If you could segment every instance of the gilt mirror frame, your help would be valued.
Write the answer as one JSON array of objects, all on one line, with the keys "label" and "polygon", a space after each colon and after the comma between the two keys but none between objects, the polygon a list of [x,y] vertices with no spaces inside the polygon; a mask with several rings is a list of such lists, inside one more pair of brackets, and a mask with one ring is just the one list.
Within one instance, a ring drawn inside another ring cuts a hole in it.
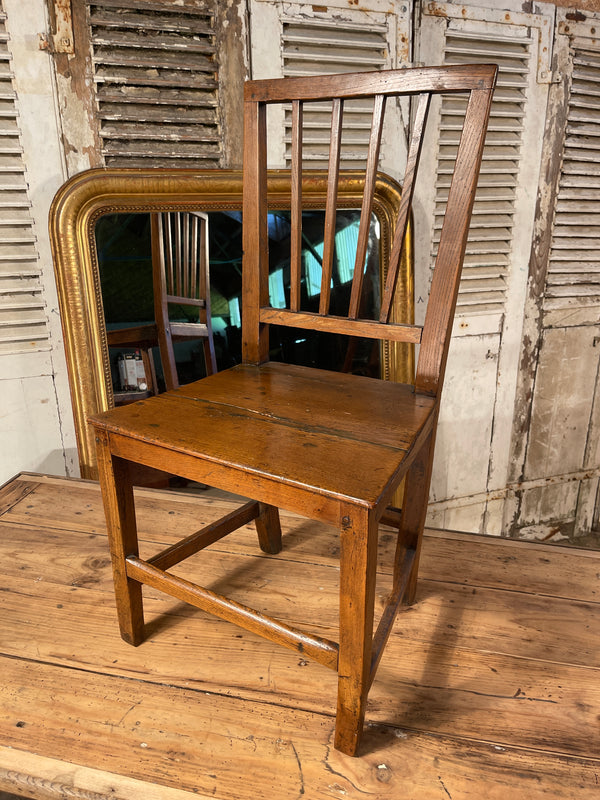
[{"label": "gilt mirror frame", "polygon": [[[78,174],[64,184],[54,198],[49,215],[49,225],[78,449],[81,477],[97,479],[96,452],[93,431],[87,422],[89,416],[113,406],[113,393],[94,226],[99,218],[109,214],[191,210],[212,212],[242,209],[242,174],[240,170],[149,169],[107,168],[88,170]],[[373,211],[380,224],[380,272],[386,274],[401,190],[400,184],[381,172],[376,183]],[[396,321],[412,322],[414,314],[412,236],[409,230],[405,243],[392,318]],[[382,348],[382,378],[409,383],[414,380],[414,346],[403,343],[383,343]],[[340,177],[338,208],[360,208],[364,184],[364,173],[344,170]],[[303,205],[306,209],[325,209],[327,172],[315,170],[306,174],[302,189]],[[291,183],[289,171],[273,170],[268,175],[268,204],[273,209],[290,209]]]}]

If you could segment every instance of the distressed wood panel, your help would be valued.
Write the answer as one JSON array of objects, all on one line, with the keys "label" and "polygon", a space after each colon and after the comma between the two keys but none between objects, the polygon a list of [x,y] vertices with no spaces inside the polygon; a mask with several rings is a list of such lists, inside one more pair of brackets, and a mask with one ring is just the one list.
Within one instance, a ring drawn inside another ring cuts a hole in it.
[{"label": "distressed wood panel", "polygon": [[526,479],[565,474],[590,466],[585,463],[586,449],[600,359],[600,349],[595,343],[600,335],[600,327],[585,327],[549,329],[544,332],[537,370],[525,472]]},{"label": "distressed wood panel", "polygon": [[[454,337],[451,343],[436,439],[436,447],[430,495],[430,502],[439,504],[429,507],[428,524],[434,527],[467,531],[477,533],[484,532],[484,504],[471,505],[468,496],[485,492],[488,487],[488,472],[497,386],[498,356],[500,336],[488,335],[484,336]],[[443,501],[463,497],[463,508],[446,508]]]},{"label": "distressed wood panel", "polygon": [[137,3],[100,0],[87,5],[98,118],[104,162],[110,166],[142,166],[151,163],[156,166],[218,166],[222,155],[218,70],[217,4],[212,0],[195,3]]}]

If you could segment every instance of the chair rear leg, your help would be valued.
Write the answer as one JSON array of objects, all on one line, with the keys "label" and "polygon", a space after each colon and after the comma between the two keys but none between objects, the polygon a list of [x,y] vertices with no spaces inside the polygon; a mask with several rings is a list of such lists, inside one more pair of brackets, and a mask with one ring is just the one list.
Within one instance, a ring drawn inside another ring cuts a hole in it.
[{"label": "chair rear leg", "polygon": [[275,554],[280,552],[282,548],[282,539],[279,514],[278,508],[264,503],[259,503],[259,516],[255,519],[255,523],[260,546],[264,553]]},{"label": "chair rear leg", "polygon": [[107,525],[119,624],[122,638],[127,642],[136,646],[142,642],[144,637],[144,625],[142,599],[142,587],[140,583],[129,578],[126,573],[126,556],[139,555],[132,482],[128,463],[112,455],[107,434],[100,430],[96,435],[99,474]]},{"label": "chair rear leg", "polygon": [[377,553],[377,540],[378,526],[366,509],[357,507],[348,507],[343,511],[341,524],[339,653],[338,670],[338,698],[335,737],[335,747],[348,755],[356,755],[361,739],[368,693],[371,681],[371,661]]},{"label": "chair rear leg", "polygon": [[404,559],[410,550],[414,550],[414,558],[403,601],[408,606],[415,602],[421,545],[427,510],[432,469],[435,439],[435,427],[421,448],[409,470],[406,477],[400,529],[395,557],[394,574],[394,585],[399,581]]}]

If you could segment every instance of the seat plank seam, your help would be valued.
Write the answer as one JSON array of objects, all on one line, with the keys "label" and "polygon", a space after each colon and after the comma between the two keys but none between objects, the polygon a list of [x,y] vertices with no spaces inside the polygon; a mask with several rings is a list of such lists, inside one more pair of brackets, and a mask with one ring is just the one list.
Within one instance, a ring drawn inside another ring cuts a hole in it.
[{"label": "seat plank seam", "polygon": [[[178,397],[192,403],[202,403],[218,411],[220,408],[229,409],[237,409],[239,418],[248,418],[277,424],[290,428],[320,435],[325,435],[361,444],[367,444],[389,450],[393,452],[407,452],[408,448],[370,439],[358,437],[338,428],[332,428],[304,423],[296,422],[292,419],[267,412],[261,412],[238,405],[196,397],[183,396]],[[419,432],[426,423],[430,413],[428,412],[422,424],[417,427],[415,433]],[[171,400],[172,398],[158,395],[157,399],[161,398]],[[231,412],[226,412],[228,417],[232,416]]]}]

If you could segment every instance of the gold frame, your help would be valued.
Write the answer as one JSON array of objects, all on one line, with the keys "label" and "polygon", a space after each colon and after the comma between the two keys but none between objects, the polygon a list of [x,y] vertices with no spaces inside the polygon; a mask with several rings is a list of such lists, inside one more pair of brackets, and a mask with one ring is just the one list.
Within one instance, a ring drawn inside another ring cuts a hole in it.
[{"label": "gold frame", "polygon": [[[113,404],[112,388],[95,238],[95,225],[100,216],[114,213],[189,210],[213,211],[240,210],[242,206],[242,174],[239,170],[145,169],[92,169],[76,175],[63,185],[54,198],[49,215],[49,225],[77,440],[81,474],[85,478],[97,479],[95,443],[92,430],[87,421],[88,416],[108,408]],[[393,233],[393,226],[400,200],[400,185],[386,174],[379,174],[374,201],[374,211],[381,225],[382,265],[385,274]],[[412,323],[414,313],[412,255],[412,237],[409,232],[406,239],[393,315],[394,319]],[[384,378],[403,382],[412,382],[414,373],[414,349],[412,345],[386,343],[383,350]],[[363,173],[347,171],[341,175],[338,199],[339,208],[359,208],[362,200]],[[289,208],[291,192],[290,172],[270,171],[268,181],[269,205],[273,208]],[[307,208],[324,208],[327,176],[322,170],[308,173],[303,184],[303,202]]]}]

